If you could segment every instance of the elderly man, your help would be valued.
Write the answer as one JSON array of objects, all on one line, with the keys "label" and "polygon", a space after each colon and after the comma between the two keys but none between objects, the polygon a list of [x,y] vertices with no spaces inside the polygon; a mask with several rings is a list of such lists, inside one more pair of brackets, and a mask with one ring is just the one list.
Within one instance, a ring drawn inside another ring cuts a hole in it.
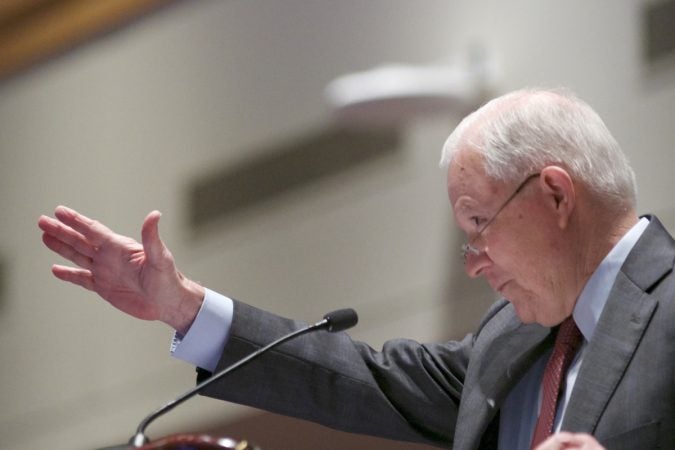
[{"label": "elderly man", "polygon": [[[508,449],[553,448],[601,448],[591,434],[608,449],[675,448],[675,353],[673,323],[675,316],[675,242],[655,217],[638,218],[635,205],[636,192],[633,172],[605,125],[589,106],[565,91],[524,90],[495,99],[463,120],[443,147],[442,165],[448,169],[448,192],[455,218],[469,240],[462,248],[468,275],[484,277],[503,297],[490,308],[476,332],[457,342],[422,344],[406,340],[389,340],[379,353],[344,334],[317,333],[288,344],[209,388],[205,394],[299,417],[344,430],[467,450],[481,448]],[[204,288],[181,275],[158,233],[159,213],[153,212],[144,220],[141,245],[70,209],[58,207],[55,219],[44,216],[38,220],[46,246],[80,267],[53,266],[55,276],[94,291],[116,307],[138,318],[160,320],[177,330],[175,355],[199,366],[203,378],[302,324],[273,315]]]}]

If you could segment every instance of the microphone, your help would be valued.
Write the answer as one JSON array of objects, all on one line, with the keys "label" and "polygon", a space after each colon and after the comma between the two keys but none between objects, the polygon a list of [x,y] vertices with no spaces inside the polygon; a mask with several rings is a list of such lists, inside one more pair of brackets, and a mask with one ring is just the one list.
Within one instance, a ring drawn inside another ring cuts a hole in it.
[{"label": "microphone", "polygon": [[358,321],[358,315],[353,309],[347,308],[334,311],[324,315],[323,320],[311,325],[301,328],[281,337],[215,374],[192,389],[166,404],[144,418],[138,426],[135,434],[131,437],[128,447],[114,447],[110,449],[127,448],[139,448],[148,443],[149,439],[145,435],[145,430],[154,420],[170,411],[180,404],[204,390],[208,386],[217,381],[273,348],[287,341],[307,333],[322,329],[332,332],[339,332],[350,328],[356,325]]},{"label": "microphone", "polygon": [[345,308],[328,313],[324,316],[322,321],[317,325],[325,327],[329,332],[339,332],[354,327],[358,322],[358,316],[354,309],[349,308]]}]

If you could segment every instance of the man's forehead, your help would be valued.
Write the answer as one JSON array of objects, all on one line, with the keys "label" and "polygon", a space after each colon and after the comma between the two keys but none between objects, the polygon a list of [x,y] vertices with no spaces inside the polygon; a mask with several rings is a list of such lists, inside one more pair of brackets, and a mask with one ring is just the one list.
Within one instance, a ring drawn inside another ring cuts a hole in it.
[{"label": "man's forehead", "polygon": [[487,179],[483,163],[483,157],[477,151],[471,150],[458,150],[448,167],[447,179],[448,187],[448,192],[451,198],[455,199],[464,193],[472,191]]},{"label": "man's forehead", "polygon": [[448,167],[447,182],[448,194],[454,215],[463,214],[471,214],[492,207],[495,199],[502,198],[509,186],[487,175],[484,167],[482,155],[476,151],[469,150],[465,154],[463,150],[459,152]]}]

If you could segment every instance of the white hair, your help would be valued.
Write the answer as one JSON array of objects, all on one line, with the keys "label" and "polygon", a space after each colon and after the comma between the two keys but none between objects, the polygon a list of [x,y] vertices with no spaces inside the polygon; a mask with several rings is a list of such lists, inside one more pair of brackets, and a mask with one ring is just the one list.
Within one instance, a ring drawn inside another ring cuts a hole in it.
[{"label": "white hair", "polygon": [[587,104],[567,90],[550,90],[526,89],[510,93],[493,100],[463,119],[444,144],[440,166],[447,168],[459,148],[472,148],[484,157],[485,172],[493,179],[510,182],[520,181],[526,175],[537,172],[548,165],[558,165],[569,171],[572,176],[583,184],[600,199],[612,205],[635,206],[637,193],[634,173],[626,157],[598,114]]}]

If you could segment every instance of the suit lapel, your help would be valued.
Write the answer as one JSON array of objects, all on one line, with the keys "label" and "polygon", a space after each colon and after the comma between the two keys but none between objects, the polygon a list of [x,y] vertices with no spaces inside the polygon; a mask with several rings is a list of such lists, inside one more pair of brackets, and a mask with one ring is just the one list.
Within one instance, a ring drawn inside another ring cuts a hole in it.
[{"label": "suit lapel", "polygon": [[593,432],[614,391],[622,378],[658,304],[658,300],[649,293],[672,268],[674,254],[670,237],[657,219],[652,217],[649,225],[631,252],[619,273],[585,354],[562,425],[563,430]]},{"label": "suit lapel", "polygon": [[611,396],[621,379],[644,332],[656,306],[656,301],[631,283],[624,275],[620,273],[612,291],[612,302],[606,305],[588,347],[578,375],[562,426],[564,430],[593,432]]},{"label": "suit lapel", "polygon": [[485,366],[481,371],[480,382],[481,391],[485,397],[485,401],[490,404],[500,406],[512,388],[532,365],[553,344],[553,338],[550,329],[535,325],[522,325],[517,332],[500,338],[501,344],[494,347],[499,347],[499,353],[494,355],[487,354],[484,360]]},{"label": "suit lapel", "polygon": [[460,412],[454,449],[489,448],[485,440],[481,443],[481,438],[493,438],[496,443],[496,434],[487,433],[489,426],[496,432],[498,425],[494,423],[498,411],[507,395],[523,374],[551,345],[550,329],[535,324],[529,325],[522,324],[516,316],[510,304],[502,312],[503,316],[493,322],[489,328],[482,330],[481,336],[474,349],[481,356],[471,368],[471,373],[467,374],[466,380],[476,380],[476,382],[466,386],[460,406]]}]

